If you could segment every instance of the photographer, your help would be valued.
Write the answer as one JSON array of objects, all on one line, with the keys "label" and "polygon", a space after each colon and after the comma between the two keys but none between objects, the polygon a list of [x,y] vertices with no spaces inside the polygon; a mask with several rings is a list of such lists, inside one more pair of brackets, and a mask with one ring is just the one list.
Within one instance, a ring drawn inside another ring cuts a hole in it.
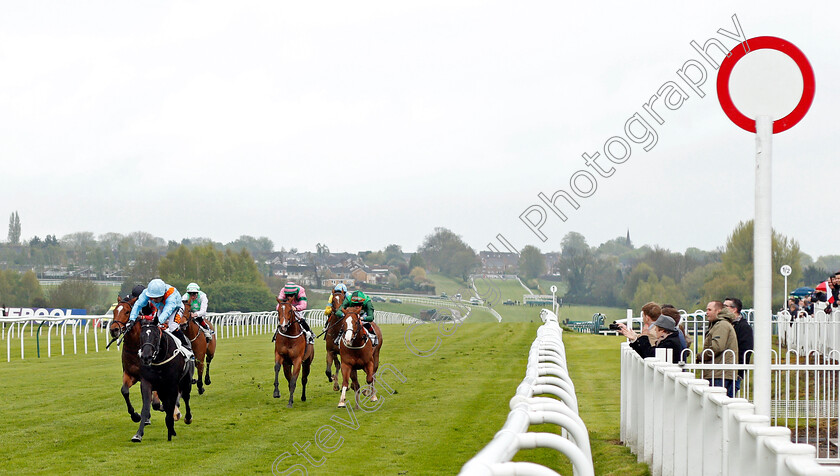
[{"label": "photographer", "polygon": [[655,357],[657,347],[659,349],[673,349],[672,362],[678,364],[681,360],[681,355],[685,347],[680,341],[677,328],[674,319],[666,315],[660,315],[658,319],[652,325],[647,336],[641,336],[631,329],[627,328],[624,324],[619,324],[619,332],[630,340],[630,345],[642,358],[651,357]]}]

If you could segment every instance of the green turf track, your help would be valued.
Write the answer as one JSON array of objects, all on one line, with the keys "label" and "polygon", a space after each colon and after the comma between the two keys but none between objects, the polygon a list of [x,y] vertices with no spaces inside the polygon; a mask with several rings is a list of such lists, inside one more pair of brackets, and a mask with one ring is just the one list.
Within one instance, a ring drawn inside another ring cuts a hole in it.
[{"label": "green turf track", "polygon": [[[128,442],[138,427],[128,417],[119,391],[121,372],[118,354],[114,351],[0,362],[0,472],[7,474],[113,474],[117,473],[250,474],[282,473],[294,464],[305,464],[309,474],[455,474],[504,424],[508,402],[524,375],[528,348],[535,338],[537,323],[465,324],[449,336],[439,336],[436,325],[413,327],[412,341],[417,349],[431,349],[440,337],[438,350],[423,358],[414,354],[405,345],[406,326],[385,324],[382,363],[392,364],[406,377],[405,383],[389,378],[397,393],[390,395],[381,390],[382,404],[376,412],[354,411],[358,428],[352,429],[330,419],[351,420],[348,411],[336,409],[338,398],[324,376],[323,340],[318,342],[306,402],[299,402],[300,383],[294,408],[286,408],[288,393],[281,373],[281,399],[273,399],[273,345],[266,335],[241,337],[221,341],[213,367],[213,383],[202,397],[193,393],[193,425],[176,422],[177,437],[167,443],[162,413],[154,412],[142,444]],[[584,421],[592,432],[596,474],[646,474],[647,467],[635,463],[635,457],[613,441],[618,439],[618,339],[566,334],[567,349]],[[538,462],[571,474],[565,458],[550,450],[523,450],[516,459]],[[341,446],[327,454],[314,446],[315,431],[328,425],[338,431],[327,444]],[[294,444],[305,445],[319,467],[297,455]],[[139,408],[139,388],[132,389],[133,400]],[[531,430],[558,431],[545,424]],[[292,456],[277,462],[286,451]]]}]

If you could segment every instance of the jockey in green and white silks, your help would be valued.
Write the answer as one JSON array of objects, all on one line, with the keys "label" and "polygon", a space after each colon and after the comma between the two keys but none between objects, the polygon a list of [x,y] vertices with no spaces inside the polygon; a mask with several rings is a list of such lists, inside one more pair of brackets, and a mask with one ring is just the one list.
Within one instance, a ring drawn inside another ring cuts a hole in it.
[{"label": "jockey in green and white silks", "polygon": [[208,301],[207,295],[202,291],[197,283],[192,282],[187,285],[186,292],[182,297],[185,308],[189,308],[191,314],[201,330],[205,335],[207,342],[210,343],[215,332],[211,329],[204,319],[207,313]]},{"label": "jockey in green and white silks", "polygon": [[[360,316],[364,327],[372,341],[372,344],[375,348],[378,344],[377,336],[371,324],[374,320],[374,308],[371,299],[361,291],[354,291],[351,295],[346,295],[345,299],[337,313],[340,317],[344,316],[343,310],[349,307],[361,307]],[[339,339],[337,337],[336,345]]]},{"label": "jockey in green and white silks", "polygon": [[[301,286],[290,281],[283,287],[278,295],[279,301],[286,301],[290,302],[295,310],[295,316],[303,329],[307,335],[307,343],[314,343],[314,334],[305,320],[303,311],[307,309],[307,301],[305,289]],[[276,308],[279,312],[279,302]]]}]

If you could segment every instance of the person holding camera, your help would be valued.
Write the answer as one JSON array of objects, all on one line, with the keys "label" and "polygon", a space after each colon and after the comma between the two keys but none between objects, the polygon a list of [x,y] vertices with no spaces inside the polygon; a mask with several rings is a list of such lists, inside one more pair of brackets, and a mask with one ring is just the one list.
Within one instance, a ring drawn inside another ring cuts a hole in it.
[{"label": "person holding camera", "polygon": [[679,331],[673,318],[663,314],[652,324],[647,336],[641,336],[631,329],[629,329],[623,324],[619,324],[619,332],[630,340],[630,346],[643,358],[656,356],[656,349],[673,349],[672,362],[676,364],[682,360],[682,352],[685,348],[679,338]]}]

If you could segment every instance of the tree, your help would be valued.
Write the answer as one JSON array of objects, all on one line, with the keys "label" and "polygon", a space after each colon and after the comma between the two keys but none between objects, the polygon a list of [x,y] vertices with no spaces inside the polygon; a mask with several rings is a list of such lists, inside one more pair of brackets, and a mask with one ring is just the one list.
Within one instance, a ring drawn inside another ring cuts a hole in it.
[{"label": "tree", "polygon": [[445,228],[437,227],[433,234],[426,236],[418,251],[422,255],[430,270],[439,271],[447,276],[460,278],[466,280],[469,276],[480,264],[475,251],[464,242],[460,236]]},{"label": "tree", "polygon": [[532,279],[537,278],[545,274],[546,269],[544,256],[538,248],[531,245],[527,245],[521,250],[519,258],[519,269],[521,274],[527,279]]},{"label": "tree", "polygon": [[423,258],[420,253],[412,253],[409,262],[408,267],[412,270],[417,267],[426,268],[426,264]]},{"label": "tree", "polygon": [[16,245],[20,244],[21,228],[20,219],[17,210],[10,215],[8,234],[8,240],[10,244]]},{"label": "tree", "polygon": [[561,241],[562,248],[559,268],[564,280],[568,283],[568,291],[565,297],[572,302],[579,302],[583,300],[587,300],[591,290],[595,259],[591,249],[582,234],[575,232],[568,232]]},{"label": "tree", "polygon": [[[729,297],[739,297],[746,304],[751,303],[754,279],[753,272],[753,251],[754,225],[752,220],[745,223],[741,222],[727,239],[725,251],[721,257],[725,273],[745,285],[738,290],[744,294]],[[792,272],[788,279],[791,283],[800,283],[802,278],[802,270],[799,243],[773,231],[772,236],[772,265],[770,269],[774,270],[772,284],[775,298],[780,305],[783,300],[784,277],[776,271],[786,264],[791,266]],[[715,299],[720,300],[726,296],[716,296]],[[734,279],[726,283],[735,283]]]},{"label": "tree", "polygon": [[426,272],[422,267],[416,266],[418,267],[413,268],[409,274],[409,276],[413,279],[416,284],[419,284],[427,281]]},{"label": "tree", "polygon": [[829,273],[827,269],[812,265],[804,268],[803,273],[803,281],[806,286],[810,286],[812,287],[825,280]]},{"label": "tree", "polygon": [[107,309],[101,309],[109,298],[104,295],[105,289],[99,287],[91,281],[85,280],[69,279],[64,281],[54,290],[50,293],[49,300],[51,307],[60,308],[68,308],[85,309],[91,312],[97,311],[102,313]]}]

